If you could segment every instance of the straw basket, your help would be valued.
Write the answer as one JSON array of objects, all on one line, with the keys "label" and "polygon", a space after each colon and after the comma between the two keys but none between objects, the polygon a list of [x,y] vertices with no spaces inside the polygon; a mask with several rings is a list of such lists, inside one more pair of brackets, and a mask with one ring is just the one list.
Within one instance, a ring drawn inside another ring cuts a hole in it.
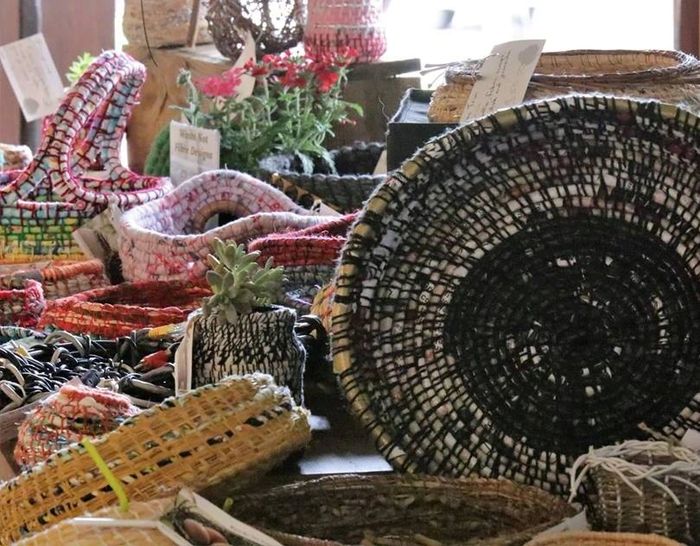
[{"label": "straw basket", "polygon": [[544,535],[528,542],[526,546],[682,546],[679,542],[663,537],[651,534],[619,533],[587,532],[569,532],[565,533],[554,533],[550,535]]},{"label": "straw basket", "polygon": [[579,457],[571,469],[572,498],[583,484],[581,499],[587,506],[588,519],[594,529],[603,531],[650,532],[665,536],[690,544],[700,544],[700,455],[689,449],[673,445],[663,441],[627,441],[619,445],[602,447]]},{"label": "straw basket", "polygon": [[470,544],[491,545],[521,544],[539,532],[572,515],[574,510],[561,500],[535,488],[517,485],[506,480],[448,479],[414,476],[370,474],[366,475],[341,475],[294,483],[258,492],[236,496],[232,516],[262,529],[287,546],[358,544],[401,544],[406,545],[435,544],[466,545]]},{"label": "straw basket", "polygon": [[45,327],[50,325],[69,332],[103,336],[110,338],[128,335],[136,330],[183,322],[187,320],[189,314],[200,306],[203,298],[211,295],[211,291],[201,283],[195,284],[185,281],[142,281],[86,291],[64,298],[49,302],[41,319],[41,326]]},{"label": "straw basket", "polygon": [[[23,171],[0,173],[0,263],[30,262],[51,259],[82,259],[82,254],[71,233],[86,220],[102,211],[111,203],[124,208],[162,196],[170,186],[168,180],[144,177],[130,172],[119,164],[118,136],[122,135],[131,109],[137,100],[145,75],[145,68],[126,55],[108,51],[98,57],[69,92],[60,107],[45,125],[42,141],[32,163]],[[80,173],[95,161],[103,166],[105,179],[91,178]]]},{"label": "straw basket", "polygon": [[695,251],[700,235],[700,208],[695,196],[700,180],[700,119],[672,105],[602,97],[579,96],[534,103],[496,113],[435,138],[387,179],[371,197],[351,230],[336,274],[333,318],[334,367],[352,409],[374,437],[380,451],[397,470],[452,476],[504,477],[561,493],[568,492],[568,466],[591,446],[598,447],[625,440],[648,438],[641,424],[675,439],[700,426],[700,262]]},{"label": "straw basket", "polygon": [[[202,278],[207,270],[206,257],[215,238],[245,244],[253,239],[269,233],[302,228],[321,223],[328,218],[314,216],[307,210],[297,205],[281,192],[250,176],[234,171],[219,170],[201,174],[185,182],[163,198],[126,212],[120,220],[120,253],[124,276],[129,280],[155,280]],[[206,230],[207,221],[219,213],[231,214],[234,220],[222,226]]]},{"label": "straw basket", "polygon": [[[575,93],[599,93],[641,99],[657,99],[663,102],[683,104],[697,109],[700,90],[700,62],[692,56],[676,51],[576,50],[571,51],[543,53],[530,82],[525,100],[545,99]],[[431,121],[444,123],[459,122],[477,76],[480,65],[479,61],[455,66],[447,70],[446,82],[433,93],[428,113]]]},{"label": "straw basket", "polygon": [[[130,501],[148,501],[173,494],[183,487],[201,488],[234,477],[238,484],[268,469],[307,444],[311,437],[306,412],[294,405],[286,389],[276,387],[268,376],[257,374],[251,376],[231,377],[214,386],[203,387],[180,397],[173,398],[128,420],[117,429],[93,441],[92,445]],[[117,504],[117,494],[84,446],[75,444],[51,456],[48,460],[0,487],[0,543],[7,544],[69,518]]]}]

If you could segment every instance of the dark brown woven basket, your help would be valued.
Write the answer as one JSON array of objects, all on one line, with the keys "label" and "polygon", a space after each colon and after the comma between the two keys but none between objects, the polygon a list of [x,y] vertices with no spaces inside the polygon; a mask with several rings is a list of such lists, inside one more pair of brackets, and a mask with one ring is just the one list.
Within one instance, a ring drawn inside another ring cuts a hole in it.
[{"label": "dark brown woven basket", "polygon": [[376,175],[372,174],[385,147],[383,143],[371,143],[357,142],[350,146],[345,146],[330,152],[338,174],[330,174],[326,172],[317,172],[313,174],[304,174],[298,161],[292,155],[273,155],[262,159],[260,163],[261,174],[264,180],[283,191],[296,202],[310,208],[316,198],[321,199],[328,206],[341,213],[351,213],[361,208],[374,189],[385,179],[386,175]]},{"label": "dark brown woven basket", "polygon": [[700,169],[700,119],[674,106],[605,97],[576,96],[535,103],[498,112],[433,139],[374,192],[352,228],[337,271],[333,313],[334,367],[352,409],[372,434],[380,451],[397,470],[451,476],[500,476],[567,494],[569,465],[587,449],[647,437],[641,424],[677,440],[700,422],[700,292],[698,246],[700,239]]},{"label": "dark brown woven basket", "polygon": [[509,545],[522,544],[542,530],[552,526],[573,514],[574,510],[563,501],[535,488],[518,485],[506,480],[458,479],[449,480],[431,477],[370,474],[331,476],[309,481],[299,482],[245,495],[236,495],[232,515],[248,523],[260,527],[287,546],[378,544],[400,544],[404,546],[423,546],[427,544],[460,545]]},{"label": "dark brown woven basket", "polygon": [[235,60],[242,51],[246,32],[250,32],[255,40],[258,59],[264,54],[278,53],[296,45],[301,41],[303,30],[303,0],[210,0],[210,5],[206,17],[212,37],[218,50],[224,55]]}]

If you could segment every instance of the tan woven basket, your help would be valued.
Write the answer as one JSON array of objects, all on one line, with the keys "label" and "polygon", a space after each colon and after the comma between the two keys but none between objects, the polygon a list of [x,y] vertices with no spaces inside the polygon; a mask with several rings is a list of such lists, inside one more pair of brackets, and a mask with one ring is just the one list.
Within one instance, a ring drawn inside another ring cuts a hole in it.
[{"label": "tan woven basket", "polygon": [[[203,387],[178,398],[171,398],[127,421],[116,430],[94,441],[94,446],[131,501],[146,501],[171,495],[184,486],[199,489],[234,477],[238,485],[278,463],[307,444],[311,435],[306,411],[295,406],[287,389],[275,386],[269,376],[255,374],[249,376],[231,377],[214,386]],[[75,444],[0,487],[0,544],[7,544],[66,519],[116,504],[117,496],[84,447]]]},{"label": "tan woven basket", "polygon": [[[548,99],[572,93],[599,93],[641,99],[655,99],[665,102],[680,104],[697,110],[700,103],[700,61],[690,55],[675,51],[581,50],[543,53],[530,83],[525,100]],[[477,77],[481,61],[474,61],[450,67],[446,75],[446,82],[433,93],[428,113],[429,119],[434,122],[449,123],[459,122],[460,118]]]},{"label": "tan woven basket", "polygon": [[568,532],[541,536],[527,543],[526,546],[681,546],[681,543],[675,541],[661,536],[650,534],[622,533],[586,532]]}]

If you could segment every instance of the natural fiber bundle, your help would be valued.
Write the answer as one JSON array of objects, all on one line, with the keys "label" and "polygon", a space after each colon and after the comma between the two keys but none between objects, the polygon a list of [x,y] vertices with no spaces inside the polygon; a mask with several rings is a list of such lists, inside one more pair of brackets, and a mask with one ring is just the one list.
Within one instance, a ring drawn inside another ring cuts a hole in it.
[{"label": "natural fiber bundle", "polygon": [[[328,218],[311,215],[309,211],[297,205],[281,192],[250,176],[234,171],[219,170],[201,174],[185,182],[163,198],[129,211],[123,215],[120,222],[121,242],[120,248],[124,277],[130,280],[153,280],[202,278],[207,270],[206,257],[215,238],[242,244],[268,233],[306,227],[323,222]],[[204,232],[207,221],[220,212],[232,215],[235,219],[225,225]]]},{"label": "natural fiber bundle", "polygon": [[[698,99],[700,92],[700,62],[690,55],[677,51],[585,50],[543,53],[530,81],[525,100],[547,99],[574,93],[599,93],[639,99],[657,99],[663,102],[675,103],[700,110]],[[474,61],[450,67],[446,75],[446,82],[433,93],[428,113],[432,122],[450,123],[459,121],[477,76],[482,61]]]},{"label": "natural fiber bundle", "polygon": [[334,366],[351,406],[373,435],[382,454],[399,470],[454,476],[476,474],[486,477],[502,476],[562,493],[568,490],[567,467],[587,449],[645,436],[641,424],[677,440],[700,423],[700,288],[696,241],[700,239],[700,206],[693,197],[699,181],[700,123],[697,117],[674,106],[602,97],[569,97],[498,112],[432,140],[375,192],[351,230],[337,273],[333,315]]},{"label": "natural fiber bundle", "polygon": [[0,171],[15,170],[20,170],[26,168],[30,163],[32,159],[32,153],[29,147],[22,145],[13,145],[0,143]]},{"label": "natural fiber bundle", "polygon": [[53,326],[68,332],[103,336],[111,338],[127,335],[136,330],[184,322],[192,311],[200,307],[203,298],[211,295],[211,291],[201,283],[191,283],[187,281],[144,281],[124,284],[91,290],[49,302],[40,322],[40,327]]},{"label": "natural fiber bundle", "polygon": [[383,174],[379,175],[373,173],[385,144],[356,142],[352,145],[329,151],[337,173],[319,172],[312,174],[303,173],[297,159],[289,155],[273,155],[262,159],[259,165],[262,175],[266,181],[282,191],[296,202],[310,209],[316,199],[320,199],[325,204],[341,213],[350,213],[359,209],[377,186],[387,177]]},{"label": "natural fiber bundle", "polygon": [[332,327],[332,311],[333,299],[335,292],[335,282],[331,282],[321,288],[314,297],[310,310],[311,314],[319,317],[326,331],[331,333]]},{"label": "natural fiber bundle", "polygon": [[100,260],[87,260],[78,262],[54,262],[41,269],[23,269],[4,275],[0,275],[0,287],[17,288],[22,285],[28,279],[37,281],[41,284],[45,299],[50,300],[66,297],[84,291],[107,286],[110,284],[105,274],[104,266]]},{"label": "natural fiber bundle", "polygon": [[[78,260],[83,258],[82,252],[72,237],[72,232],[88,219],[103,211],[112,202],[123,209],[161,196],[171,187],[167,179],[144,177],[128,171],[120,163],[119,148],[130,112],[137,99],[145,77],[145,68],[125,54],[109,51],[99,56],[70,90],[57,111],[45,124],[41,144],[31,164],[23,171],[0,173],[0,262],[22,263],[52,259]],[[94,163],[102,167],[105,179],[88,177],[82,173]]]},{"label": "natural fiber bundle", "polygon": [[571,469],[571,489],[573,498],[583,483],[582,501],[586,504],[589,521],[595,530],[636,532],[641,530],[669,537],[690,544],[700,544],[700,455],[690,449],[670,444],[663,441],[628,441],[621,444],[599,448],[579,457]]},{"label": "natural fiber bundle", "polygon": [[39,407],[31,411],[19,426],[14,455],[16,461],[21,467],[28,468],[47,459],[51,454],[86,437],[91,438],[105,434],[113,430],[127,418],[136,414],[141,410],[130,403],[129,398],[108,390],[93,388],[80,384],[63,384],[59,391],[40,402]]},{"label": "natural fiber bundle", "polygon": [[268,259],[272,259],[274,264],[285,268],[285,278],[283,283],[284,299],[283,303],[303,312],[307,312],[317,291],[331,280],[342,248],[346,240],[346,234],[357,215],[347,215],[316,226],[286,233],[275,233],[252,241],[248,248],[251,252],[255,251],[260,252],[259,263],[264,264]]},{"label": "natural fiber bundle", "polygon": [[251,525],[259,527],[284,544],[288,546],[374,544],[400,543],[405,546],[430,544],[461,545],[477,544],[482,545],[522,544],[531,537],[574,513],[573,509],[561,500],[535,488],[517,485],[507,480],[447,479],[405,475],[368,474],[364,475],[338,475],[276,487],[260,492],[237,495],[231,515]]},{"label": "natural fiber bundle", "polygon": [[[171,399],[128,420],[115,430],[93,441],[92,445],[131,501],[146,501],[174,494],[182,487],[198,489],[235,477],[237,486],[270,468],[305,446],[310,441],[310,430],[306,411],[295,406],[286,389],[275,386],[267,375],[257,375],[227,378],[216,386],[208,386]],[[75,444],[51,456],[48,460],[0,487],[0,543],[7,544],[75,516],[117,504],[117,496],[85,447]]]},{"label": "natural fiber bundle", "polygon": [[46,303],[40,282],[32,280],[23,280],[20,287],[7,289],[0,289],[0,324],[5,325],[13,325],[30,328],[37,326],[40,318],[45,308]]},{"label": "natural fiber bundle", "polygon": [[350,47],[358,52],[357,62],[375,62],[386,52],[386,38],[382,22],[382,0],[346,0],[342,2],[330,3],[325,0],[309,0],[307,19],[304,30],[304,47],[307,52],[316,56],[322,56]]},{"label": "natural fiber bundle", "polygon": [[644,546],[682,546],[679,542],[663,537],[651,534],[619,533],[587,532],[568,532],[564,533],[555,533],[541,536],[528,542],[526,546]]},{"label": "natural fiber bundle", "polygon": [[279,53],[298,44],[302,38],[302,26],[304,15],[303,2],[299,0],[210,0],[210,6],[206,16],[216,47],[222,54],[232,59],[236,59],[243,49],[246,33],[250,32],[255,40],[258,59],[264,54]]}]

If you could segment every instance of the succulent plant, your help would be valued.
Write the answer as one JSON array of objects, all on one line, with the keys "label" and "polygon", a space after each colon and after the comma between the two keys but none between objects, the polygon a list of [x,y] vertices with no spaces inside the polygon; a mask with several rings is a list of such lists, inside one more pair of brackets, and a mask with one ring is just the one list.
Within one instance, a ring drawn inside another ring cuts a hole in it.
[{"label": "succulent plant", "polygon": [[263,267],[258,265],[259,252],[246,253],[244,245],[228,244],[216,238],[213,244],[214,254],[209,254],[207,258],[211,269],[205,275],[214,295],[205,299],[202,308],[205,317],[216,316],[218,321],[233,323],[237,321],[239,316],[248,314],[255,308],[272,304],[280,294],[283,277],[283,267],[273,267],[272,258],[268,259]]}]

